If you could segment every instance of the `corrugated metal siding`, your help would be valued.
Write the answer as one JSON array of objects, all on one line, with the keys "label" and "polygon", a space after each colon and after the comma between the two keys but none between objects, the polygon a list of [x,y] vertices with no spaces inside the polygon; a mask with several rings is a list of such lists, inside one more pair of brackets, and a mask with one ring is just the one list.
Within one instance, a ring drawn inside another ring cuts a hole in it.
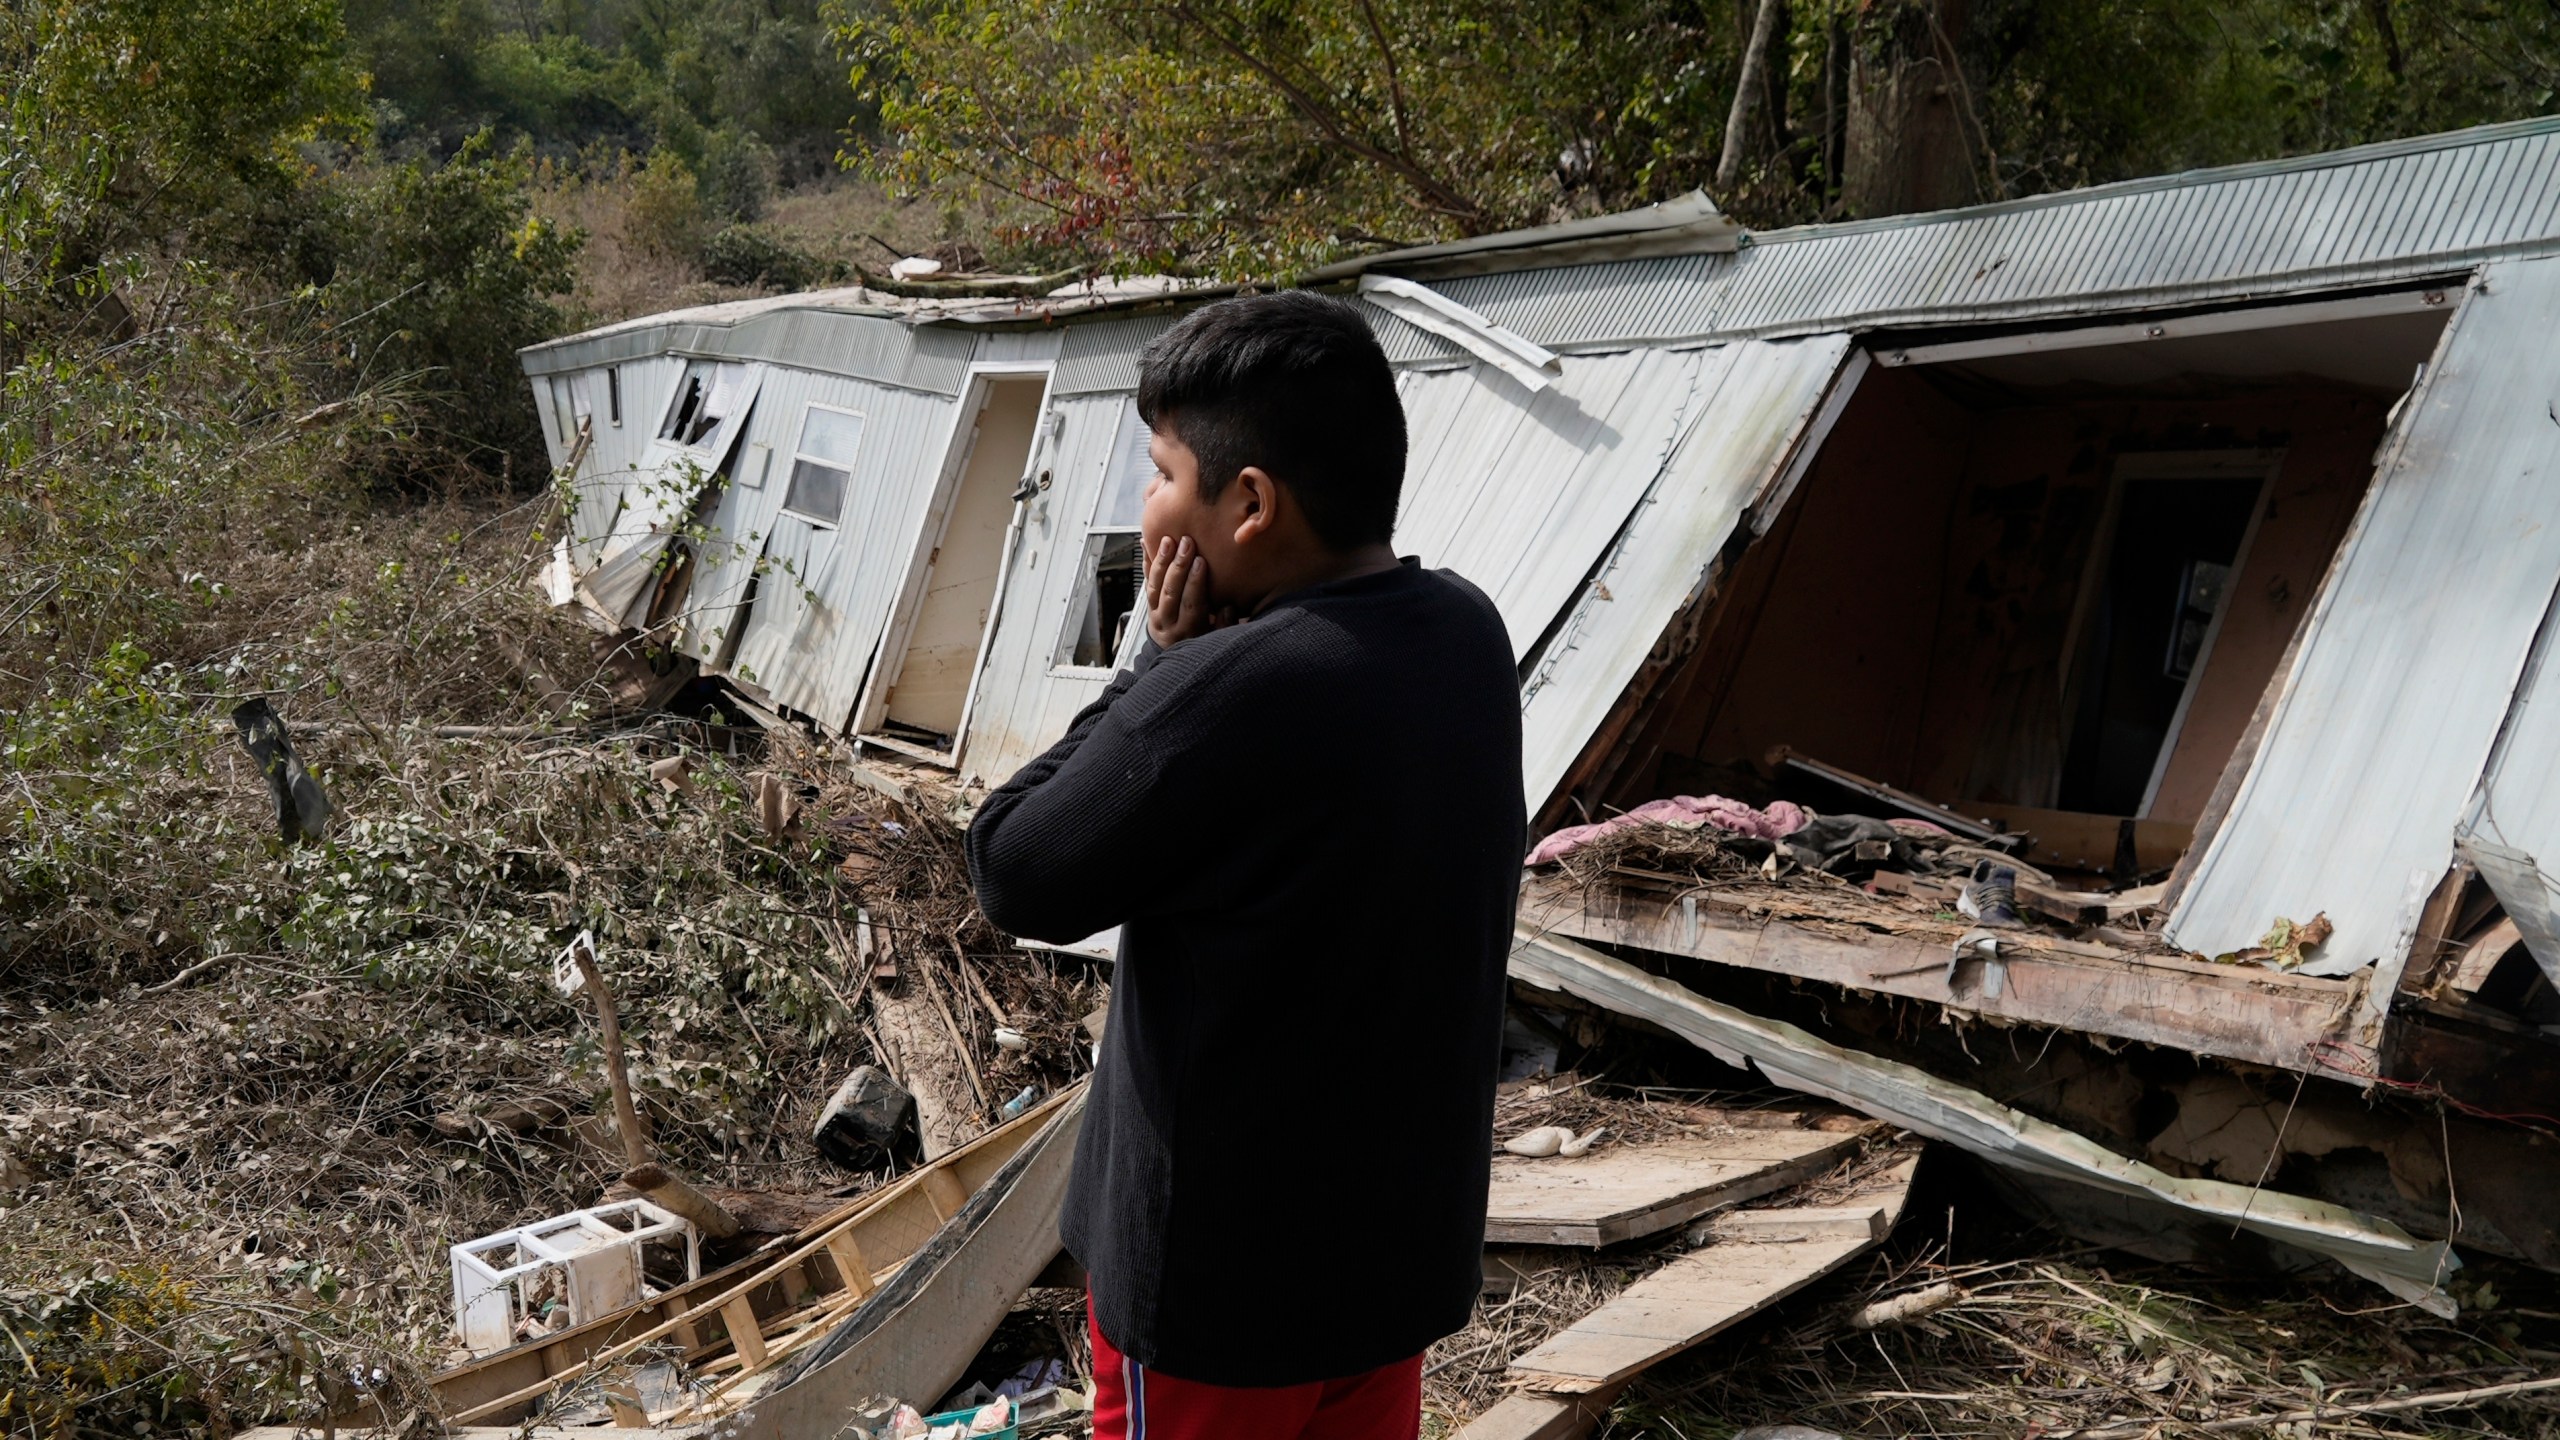
[{"label": "corrugated metal siding", "polygon": [[1695,394],[1703,352],[1656,350],[1567,358],[1556,382],[1533,395],[1493,365],[1406,374],[1400,381],[1407,411],[1409,449],[1405,498],[1396,529],[1396,549],[1467,577],[1494,598],[1510,629],[1515,655],[1525,655],[1579,586],[1632,507],[1661,471]]},{"label": "corrugated metal siding", "polygon": [[1138,382],[1137,357],[1146,344],[1169,327],[1177,317],[1167,313],[1067,325],[1051,392],[1057,396],[1134,391]]},{"label": "corrugated metal siding", "polygon": [[1698,590],[1743,510],[1785,460],[1830,387],[1850,346],[1847,337],[1827,336],[1792,342],[1743,342],[1717,348],[1700,366],[1700,398],[1671,456],[1544,650],[1524,689],[1524,791],[1533,812],[1548,798],[1689,597]]},{"label": "corrugated metal siding", "polygon": [[[765,442],[774,446],[774,473],[762,488],[731,486],[709,522],[716,537],[689,601],[687,640],[697,654],[716,654],[729,627],[741,627],[733,668],[767,690],[775,701],[839,728],[849,719],[905,568],[948,440],[957,401],[920,391],[777,367],[769,373],[744,443]],[[839,525],[830,531],[780,513],[806,407],[815,402],[861,413],[864,423]],[[769,549],[775,561],[792,561],[798,580],[777,571],[764,576],[750,611],[736,615],[752,563]]]},{"label": "corrugated metal siding", "polygon": [[946,395],[957,395],[972,351],[969,335],[940,327],[921,327],[899,320],[818,310],[781,310],[756,316],[718,333],[716,352],[727,358],[759,360]]},{"label": "corrugated metal siding", "polygon": [[[611,425],[606,368],[601,366],[561,376],[594,418],[593,444],[570,484],[575,497],[568,530],[574,563],[580,570],[592,565],[630,491],[649,477],[641,468],[685,361],[678,356],[654,356],[620,363],[624,423]],[[554,468],[566,462],[569,445],[560,441],[550,413],[551,378],[536,378],[533,383],[542,403]]]},{"label": "corrugated metal siding", "polygon": [[971,358],[972,363],[989,365],[1056,364],[1066,333],[1063,327],[1029,331],[990,331],[975,335]]},{"label": "corrugated metal siding", "polygon": [[918,324],[902,317],[860,314],[814,306],[794,306],[783,296],[775,301],[732,320],[671,319],[655,324],[640,324],[523,353],[527,374],[538,377],[564,370],[587,370],[606,364],[674,354],[786,365],[956,396],[979,337],[966,329]]},{"label": "corrugated metal siding", "polygon": [[2450,273],[2505,252],[2560,247],[2560,128],[2540,120],[2296,161],[2195,173],[1921,217],[1767,233],[1736,254],[1673,257],[1445,280],[1436,288],[1539,343],[1552,346],[2004,321],[2291,294]]},{"label": "corrugated metal siding", "polygon": [[1051,408],[1063,421],[1051,462],[1052,488],[1029,504],[973,702],[961,768],[965,777],[997,783],[1056,739],[1074,713],[1103,692],[1108,678],[1054,667],[1051,663],[1078,593],[1084,541],[1121,419],[1135,401],[1125,392],[1052,396]]},{"label": "corrugated metal siding", "polygon": [[[2482,772],[2560,570],[2560,431],[2551,409],[2560,389],[2560,258],[2494,263],[2454,319],[2389,465],[2371,490],[2320,600],[2255,760],[2173,916],[2168,933],[2187,949],[2217,954],[2253,943],[2279,915],[2303,921],[2324,910],[2337,927],[2316,969],[2337,972],[2377,958],[2397,964],[2418,904],[2450,865],[2454,832]],[[2517,783],[2517,809],[2543,824],[2548,767]]]}]

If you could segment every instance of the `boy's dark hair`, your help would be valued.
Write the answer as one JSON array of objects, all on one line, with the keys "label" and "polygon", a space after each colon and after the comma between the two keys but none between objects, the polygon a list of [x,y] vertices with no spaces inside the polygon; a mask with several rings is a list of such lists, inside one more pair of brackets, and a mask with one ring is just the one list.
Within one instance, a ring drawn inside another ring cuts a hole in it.
[{"label": "boy's dark hair", "polygon": [[1169,431],[1198,457],[1202,498],[1212,500],[1248,465],[1260,467],[1291,489],[1320,539],[1337,551],[1391,539],[1408,450],[1404,416],[1391,367],[1357,305],[1301,290],[1220,301],[1193,312],[1147,346],[1140,359],[1139,415],[1152,428]]}]

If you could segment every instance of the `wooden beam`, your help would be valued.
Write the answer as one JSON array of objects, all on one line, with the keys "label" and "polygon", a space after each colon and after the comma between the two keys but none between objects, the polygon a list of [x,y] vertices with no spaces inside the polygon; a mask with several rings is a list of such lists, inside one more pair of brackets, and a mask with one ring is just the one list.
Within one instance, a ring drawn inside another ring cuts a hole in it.
[{"label": "wooden beam", "polygon": [[742,1361],[745,1369],[761,1368],[766,1358],[760,1322],[748,1297],[742,1295],[724,1305],[720,1312],[727,1330],[729,1342]]},{"label": "wooden beam", "polygon": [[857,1295],[867,1295],[877,1286],[872,1273],[857,1241],[850,1232],[842,1232],[830,1237],[827,1243],[828,1251],[836,1267],[843,1286]]},{"label": "wooden beam", "polygon": [[1607,1148],[1579,1159],[1497,1156],[1494,1161],[1486,1227],[1487,1242],[1598,1247],[1673,1229],[1697,1216],[1793,1185],[1827,1171],[1858,1149],[1869,1130],[1842,1132],[1772,1129]]},{"label": "wooden beam", "polygon": [[1815,1225],[1801,1238],[1720,1241],[1671,1261],[1579,1321],[1511,1361],[1510,1372],[1530,1390],[1561,1394],[1592,1393],[1622,1384],[1642,1370],[1730,1328],[1834,1270],[1874,1244],[1899,1215],[1919,1159],[1915,1154],[1870,1180],[1856,1195],[1876,1216],[1864,1228],[1844,1233],[1839,1226]]},{"label": "wooden beam", "polygon": [[1784,1242],[1819,1239],[1881,1239],[1890,1225],[1884,1206],[1868,1204],[1819,1207],[1790,1207],[1733,1211],[1711,1218],[1700,1227],[1708,1232],[1707,1238],[1725,1238],[1750,1243]]},{"label": "wooden beam", "polygon": [[923,1191],[926,1175],[952,1171],[965,1192],[991,1179],[1059,1111],[1082,1094],[1081,1084],[879,1190],[854,1199],[833,1214],[799,1232],[787,1250],[777,1246],[635,1306],[436,1374],[431,1382],[448,1424],[511,1419],[557,1383],[618,1359],[663,1336],[678,1336],[691,1356],[707,1353],[695,1328],[733,1301],[768,1289],[780,1271],[805,1261],[839,1235],[862,1237],[873,1260],[903,1260],[929,1239],[942,1220]]},{"label": "wooden beam", "polygon": [[1715,905],[1713,892],[1686,892],[1635,881],[1606,881],[1586,889],[1556,876],[1534,876],[1523,886],[1521,922],[1546,932],[1927,1002],[1965,1013],[2156,1044],[2195,1054],[2352,1079],[2376,1069],[2373,1047],[2354,1033],[2360,992],[2357,983],[2165,955],[2134,955],[2100,946],[2046,939],[2030,931],[2003,932],[2000,985],[1989,984],[1984,961],[1969,959],[1949,970],[1954,927],[1915,925],[1910,933],[1855,933],[1835,924],[1820,931]]},{"label": "wooden beam", "polygon": [[1623,1386],[1610,1386],[1584,1395],[1557,1395],[1526,1391],[1512,1394],[1467,1424],[1452,1440],[1583,1440],[1604,1420]]}]

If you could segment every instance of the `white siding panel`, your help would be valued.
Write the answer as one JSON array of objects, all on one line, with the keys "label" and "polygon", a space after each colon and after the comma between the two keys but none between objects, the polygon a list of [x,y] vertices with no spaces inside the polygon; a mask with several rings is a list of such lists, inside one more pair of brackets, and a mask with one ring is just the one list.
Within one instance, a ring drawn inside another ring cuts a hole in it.
[{"label": "white siding panel", "polygon": [[994,785],[1053,742],[1076,712],[1107,688],[1108,676],[1051,665],[1078,591],[1086,525],[1096,504],[1122,417],[1135,401],[1127,393],[1101,392],[1051,397],[1061,428],[1050,464],[1051,488],[1027,506],[972,708],[961,766],[963,777]]},{"label": "white siding panel", "polygon": [[1525,655],[1569,600],[1638,499],[1660,473],[1691,402],[1704,351],[1645,350],[1566,358],[1558,381],[1533,395],[1490,364],[1413,376],[1405,382],[1410,457],[1395,548],[1474,581],[1496,601],[1510,630],[1515,657]]},{"label": "white siding panel", "polygon": [[[2345,541],[2252,765],[2170,921],[2169,934],[2186,949],[2216,954],[2251,944],[2279,916],[2303,920],[2325,911],[2336,926],[2317,973],[2401,960],[2416,905],[2450,865],[2455,829],[2482,773],[2560,571],[2560,431],[2552,410],[2560,389],[2560,259],[2495,262],[2452,322],[2398,443]],[[2511,835],[2532,848],[2560,813],[2540,766],[2512,767],[2499,795]],[[2536,706],[2526,708],[2529,723],[2549,724]]]},{"label": "white siding panel", "polygon": [[1683,606],[1709,579],[1714,562],[1744,509],[1792,452],[1838,374],[1851,342],[1844,335],[1783,342],[1746,341],[1720,347],[1701,358],[1701,397],[1663,467],[1539,659],[1524,688],[1524,790],[1533,813],[1549,797]]},{"label": "white siding panel", "polygon": [[[734,668],[780,703],[836,729],[846,724],[868,669],[947,443],[955,401],[939,394],[773,366],[741,445],[770,444],[773,465],[761,488],[731,484],[708,521],[713,537],[699,552],[703,564],[689,603],[685,642],[691,653],[711,658],[735,638]],[[838,525],[832,531],[782,513],[794,451],[809,405],[823,404],[860,414],[864,421]],[[769,559],[751,607],[739,613],[758,557]]]},{"label": "white siding panel", "polygon": [[[571,483],[574,505],[568,520],[573,562],[582,571],[593,564],[630,490],[642,482],[641,464],[685,361],[679,356],[660,356],[620,363],[624,423],[611,425],[605,366],[577,372],[569,378],[594,415],[593,442]],[[538,378],[534,384],[546,408],[546,437],[551,443],[554,468],[566,462],[570,444],[561,442],[548,417],[549,385]]]}]

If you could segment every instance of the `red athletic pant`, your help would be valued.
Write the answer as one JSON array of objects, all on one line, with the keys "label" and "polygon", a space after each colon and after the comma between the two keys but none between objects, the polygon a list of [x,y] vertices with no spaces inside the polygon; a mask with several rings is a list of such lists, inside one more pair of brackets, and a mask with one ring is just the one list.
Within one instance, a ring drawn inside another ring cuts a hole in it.
[{"label": "red athletic pant", "polygon": [[1416,1440],[1419,1430],[1422,1355],[1349,1377],[1277,1388],[1228,1387],[1186,1380],[1148,1369],[1115,1348],[1094,1322],[1089,1299],[1088,1318],[1096,1382],[1093,1440]]}]

